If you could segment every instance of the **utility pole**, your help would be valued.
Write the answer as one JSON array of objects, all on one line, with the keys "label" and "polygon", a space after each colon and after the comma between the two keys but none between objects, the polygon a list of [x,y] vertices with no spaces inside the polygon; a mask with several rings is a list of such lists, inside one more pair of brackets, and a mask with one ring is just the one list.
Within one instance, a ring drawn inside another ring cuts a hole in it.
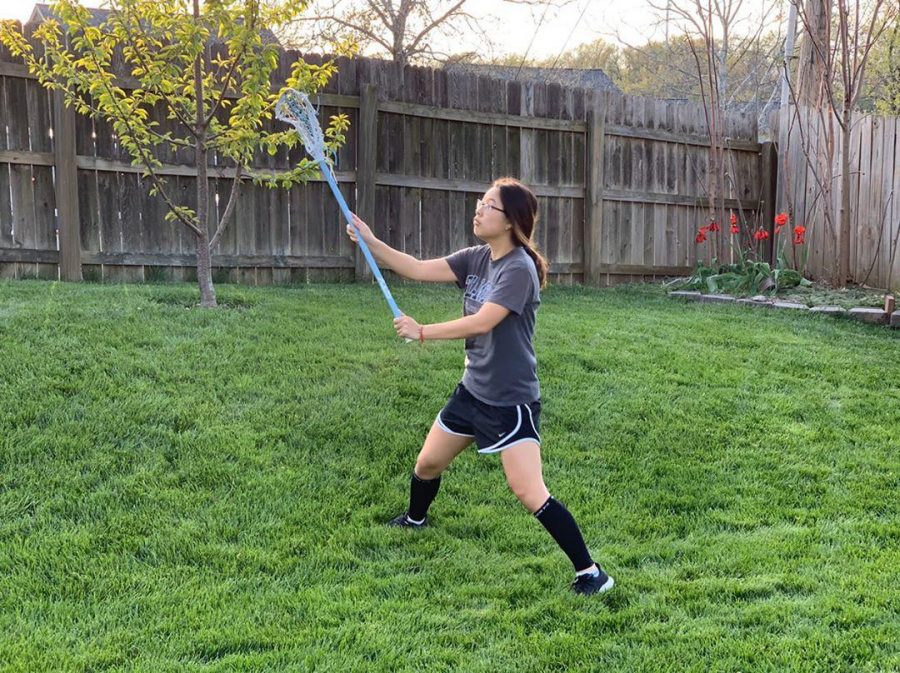
[{"label": "utility pole", "polygon": [[790,7],[788,25],[785,43],[784,54],[784,66],[782,72],[780,108],[784,108],[789,102],[790,95],[789,82],[790,74],[794,57],[794,45],[796,30],[798,8],[797,10],[796,0],[788,0]]}]

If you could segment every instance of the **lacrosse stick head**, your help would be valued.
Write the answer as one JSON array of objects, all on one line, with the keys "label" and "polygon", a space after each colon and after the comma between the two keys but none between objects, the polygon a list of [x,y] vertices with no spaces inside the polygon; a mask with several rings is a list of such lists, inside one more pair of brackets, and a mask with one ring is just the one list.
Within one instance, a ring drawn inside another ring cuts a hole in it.
[{"label": "lacrosse stick head", "polygon": [[281,95],[275,106],[275,114],[277,119],[293,125],[300,136],[306,150],[317,162],[325,159],[325,143],[323,133],[318,121],[315,109],[305,93],[290,89]]}]

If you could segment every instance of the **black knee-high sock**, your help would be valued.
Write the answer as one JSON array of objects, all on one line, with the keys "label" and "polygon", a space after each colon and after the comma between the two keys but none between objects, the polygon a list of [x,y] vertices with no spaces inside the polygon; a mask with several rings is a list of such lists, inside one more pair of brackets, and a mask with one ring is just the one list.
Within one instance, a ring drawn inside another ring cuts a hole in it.
[{"label": "black knee-high sock", "polygon": [[413,470],[411,479],[410,492],[410,503],[408,511],[409,518],[416,521],[420,521],[425,518],[428,509],[438,492],[441,479],[440,475],[436,479],[426,480],[418,477]]},{"label": "black knee-high sock", "polygon": [[536,517],[570,559],[576,571],[584,570],[593,564],[592,560],[576,521],[566,507],[551,496],[535,513]]}]

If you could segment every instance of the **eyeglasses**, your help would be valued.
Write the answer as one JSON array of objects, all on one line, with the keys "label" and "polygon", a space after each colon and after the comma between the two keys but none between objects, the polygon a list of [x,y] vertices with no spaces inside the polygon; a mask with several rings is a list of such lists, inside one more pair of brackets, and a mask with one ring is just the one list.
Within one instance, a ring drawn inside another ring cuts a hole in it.
[{"label": "eyeglasses", "polygon": [[476,203],[476,211],[483,209],[481,208],[486,208],[496,210],[502,213],[506,214],[505,210],[490,203],[485,202],[480,199],[478,199]]}]

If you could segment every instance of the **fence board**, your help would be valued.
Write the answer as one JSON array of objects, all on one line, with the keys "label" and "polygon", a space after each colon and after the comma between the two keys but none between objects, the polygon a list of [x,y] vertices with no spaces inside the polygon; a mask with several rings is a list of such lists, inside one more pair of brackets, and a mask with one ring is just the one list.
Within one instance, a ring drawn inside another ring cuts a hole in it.
[{"label": "fence board", "polygon": [[[9,167],[5,164],[0,164],[0,249],[12,249],[16,248],[12,225],[12,210],[10,196],[10,187]],[[15,278],[17,268],[16,263],[0,261],[0,278]]]},{"label": "fence board", "polygon": [[891,212],[890,219],[891,227],[887,241],[889,247],[886,252],[887,264],[887,273],[884,286],[893,290],[900,282],[900,254],[898,254],[898,244],[900,244],[900,169],[898,165],[900,161],[900,120],[894,117],[895,129],[895,140],[893,158],[893,169]]}]

